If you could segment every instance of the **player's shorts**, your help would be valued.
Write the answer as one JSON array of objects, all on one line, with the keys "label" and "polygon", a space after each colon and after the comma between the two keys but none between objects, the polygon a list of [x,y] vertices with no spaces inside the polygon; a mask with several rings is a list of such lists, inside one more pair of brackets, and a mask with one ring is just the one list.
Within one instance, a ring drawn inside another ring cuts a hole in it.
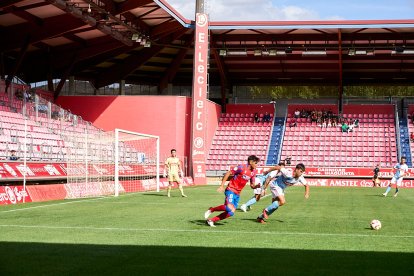
[{"label": "player's shorts", "polygon": [[391,180],[391,184],[396,184],[397,186],[401,186],[403,179],[403,177],[398,177],[394,176]]},{"label": "player's shorts", "polygon": [[284,196],[284,190],[280,187],[277,185],[271,185],[270,188],[270,190],[272,194],[272,198],[277,198],[279,196]]},{"label": "player's shorts", "polygon": [[225,193],[225,205],[230,204],[232,204],[237,210],[238,204],[240,197],[239,195],[230,190],[226,190]]},{"label": "player's shorts", "polygon": [[181,183],[181,180],[178,174],[179,173],[169,173],[168,176],[168,181],[171,182],[176,182]]},{"label": "player's shorts", "polygon": [[262,185],[261,187],[253,189],[254,194],[257,195],[261,195],[263,191],[263,187],[264,188]]}]

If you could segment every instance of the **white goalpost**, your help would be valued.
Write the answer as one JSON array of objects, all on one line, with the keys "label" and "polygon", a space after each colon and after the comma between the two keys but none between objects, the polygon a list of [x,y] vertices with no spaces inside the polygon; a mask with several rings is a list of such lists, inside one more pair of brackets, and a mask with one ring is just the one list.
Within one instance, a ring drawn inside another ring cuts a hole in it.
[{"label": "white goalpost", "polygon": [[117,196],[122,193],[156,190],[159,191],[160,155],[159,148],[160,144],[158,136],[145,134],[119,129],[108,132],[88,128],[81,130],[74,127],[65,135],[67,170],[67,183],[65,186],[69,198],[76,198],[91,197],[111,195]]}]

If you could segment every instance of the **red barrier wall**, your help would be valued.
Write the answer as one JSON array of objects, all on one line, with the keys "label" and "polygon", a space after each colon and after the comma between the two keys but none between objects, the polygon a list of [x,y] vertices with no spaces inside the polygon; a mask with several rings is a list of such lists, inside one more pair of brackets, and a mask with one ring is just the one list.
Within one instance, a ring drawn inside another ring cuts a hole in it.
[{"label": "red barrier wall", "polygon": [[363,114],[394,114],[394,105],[390,104],[353,104],[351,105],[344,105],[343,108],[343,113],[347,114],[348,113],[353,113],[358,114],[356,113]]},{"label": "red barrier wall", "polygon": [[[118,128],[148,134],[160,136],[160,144],[161,156],[169,154],[171,148],[176,148],[179,155],[189,156],[190,152],[191,120],[191,98],[179,96],[60,96],[56,102],[64,108],[70,110],[75,114],[80,115],[83,119],[91,122],[96,126],[105,130],[111,130]],[[207,151],[209,150],[221,112],[221,106],[207,100],[206,104],[207,120],[206,134]]]},{"label": "red barrier wall", "polygon": [[267,112],[271,114],[274,114],[274,105],[272,104],[227,104],[226,107],[226,113],[257,113],[263,113]]},{"label": "red barrier wall", "polygon": [[414,113],[414,105],[408,105],[408,114],[411,115]]}]

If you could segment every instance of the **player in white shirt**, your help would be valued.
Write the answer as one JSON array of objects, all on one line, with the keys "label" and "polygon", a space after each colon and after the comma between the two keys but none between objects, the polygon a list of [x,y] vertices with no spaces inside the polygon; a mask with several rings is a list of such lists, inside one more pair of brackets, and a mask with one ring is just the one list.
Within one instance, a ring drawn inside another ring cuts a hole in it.
[{"label": "player in white shirt", "polygon": [[403,178],[408,171],[408,167],[406,163],[406,157],[402,156],[401,159],[400,163],[398,163],[394,166],[395,172],[395,173],[392,179],[385,192],[383,195],[385,197],[391,189],[393,184],[396,184],[396,190],[394,196],[395,198],[397,195],[399,190],[398,187],[402,184]]},{"label": "player in white shirt", "polygon": [[[255,204],[257,202],[266,195],[266,189],[264,189],[265,183],[268,177],[275,177],[267,173],[267,175],[257,175],[255,179],[256,183],[256,185],[260,185],[260,187],[253,190],[254,194],[252,198],[249,199],[246,203],[241,205],[240,209],[244,212],[250,211],[251,207],[251,205]],[[285,166],[284,162],[280,162],[278,165],[284,168]],[[269,181],[271,180],[270,178]]]},{"label": "player in white shirt", "polygon": [[[309,198],[309,187],[303,175],[302,175],[305,171],[305,167],[302,163],[298,163],[293,171],[289,169],[276,166],[270,169],[267,173],[270,173],[266,181],[264,189],[266,189],[270,182],[270,190],[272,194],[272,204],[265,208],[262,213],[256,220],[261,223],[266,223],[265,219],[280,207],[286,203],[284,192],[285,188],[299,183],[305,185],[305,198]],[[280,171],[280,175],[276,177],[273,181],[269,180],[277,175],[278,171]]]}]

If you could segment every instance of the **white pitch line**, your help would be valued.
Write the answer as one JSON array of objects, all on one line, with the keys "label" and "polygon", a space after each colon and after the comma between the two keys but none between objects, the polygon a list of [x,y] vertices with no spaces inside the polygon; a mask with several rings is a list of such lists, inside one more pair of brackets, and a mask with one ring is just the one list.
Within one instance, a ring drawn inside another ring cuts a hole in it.
[{"label": "white pitch line", "polygon": [[68,204],[84,202],[98,200],[107,198],[111,198],[109,197],[98,197],[100,198],[87,199],[83,200],[79,200],[67,202],[62,202],[60,203],[43,205],[30,207],[24,208],[15,209],[3,211],[0,212],[2,213],[6,213],[20,211],[35,209],[39,208],[43,208],[51,206],[64,205]]},{"label": "white pitch line", "polygon": [[[219,230],[208,228],[210,230],[194,229],[176,229],[154,228],[128,228],[106,227],[91,227],[69,226],[58,226],[36,225],[0,225],[0,227],[9,228],[23,228],[54,229],[59,230],[63,229],[68,230],[86,230],[109,231],[122,231],[145,232],[172,232],[207,233],[238,234],[257,234],[257,231],[235,231],[233,230],[229,231]],[[358,234],[325,233],[317,233],[295,232],[283,232],[261,231],[260,234],[275,234],[296,236],[318,236],[347,237],[360,237],[401,238],[414,238],[414,235],[380,235]]]},{"label": "white pitch line", "polygon": [[[53,204],[49,204],[37,206],[30,207],[24,208],[14,209],[10,210],[2,211],[0,213],[4,213],[20,211],[47,207],[52,206],[63,205],[75,203],[81,203],[85,202],[98,200],[112,198],[116,198],[113,196],[102,196],[104,197],[92,198],[83,199],[67,202],[62,202]],[[127,193],[129,194],[120,195],[123,197],[129,196],[137,194],[138,193]]]}]

